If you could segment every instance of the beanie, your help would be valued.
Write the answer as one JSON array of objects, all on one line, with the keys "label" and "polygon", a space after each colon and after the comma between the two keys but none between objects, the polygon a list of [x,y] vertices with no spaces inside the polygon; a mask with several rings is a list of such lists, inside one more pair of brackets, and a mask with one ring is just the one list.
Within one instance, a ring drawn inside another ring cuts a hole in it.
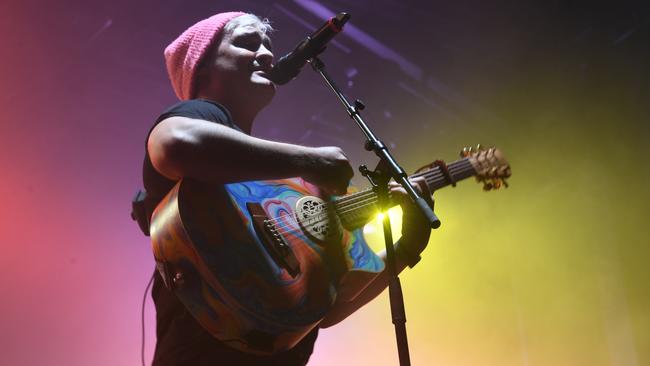
[{"label": "beanie", "polygon": [[215,40],[219,38],[226,24],[231,20],[247,13],[241,12],[224,12],[200,21],[186,30],[165,49],[164,53],[168,74],[174,90],[179,99],[184,100],[192,99],[196,92],[195,87],[196,83],[195,80],[197,68],[205,56],[208,50]]}]

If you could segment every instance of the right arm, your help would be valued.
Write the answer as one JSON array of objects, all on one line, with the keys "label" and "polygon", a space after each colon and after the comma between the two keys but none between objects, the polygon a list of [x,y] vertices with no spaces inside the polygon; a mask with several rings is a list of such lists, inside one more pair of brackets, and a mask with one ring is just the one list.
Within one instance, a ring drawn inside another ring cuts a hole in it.
[{"label": "right arm", "polygon": [[175,116],[167,118],[156,125],[149,136],[147,147],[151,161],[155,169],[169,179],[176,180],[187,177],[206,182],[223,183],[242,181],[283,178],[299,176],[333,194],[345,193],[349,181],[353,175],[353,171],[347,159],[339,147],[308,147],[266,140],[253,137],[219,124],[201,120]]}]

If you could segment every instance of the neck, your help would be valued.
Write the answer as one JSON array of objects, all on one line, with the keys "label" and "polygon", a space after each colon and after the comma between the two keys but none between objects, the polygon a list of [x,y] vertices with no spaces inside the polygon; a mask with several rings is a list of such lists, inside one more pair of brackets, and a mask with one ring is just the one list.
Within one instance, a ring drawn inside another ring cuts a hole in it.
[{"label": "neck", "polygon": [[216,93],[203,93],[199,92],[196,98],[211,100],[224,106],[230,113],[234,121],[246,134],[250,135],[251,133],[253,123],[258,113],[267,105],[270,100],[257,100],[253,98],[246,99],[244,103],[242,98],[234,98],[226,96],[215,96]]},{"label": "neck", "polygon": [[230,112],[234,121],[242,130],[244,132],[249,135],[251,134],[252,126],[256,116],[259,112],[259,110],[253,110],[252,108],[243,110],[239,109],[232,109],[228,107],[225,103],[224,105]]},{"label": "neck", "polygon": [[223,106],[227,109],[235,123],[242,129],[242,131],[249,135],[251,134],[252,126],[256,116],[261,110],[263,106],[257,106],[253,103],[248,104],[244,107],[238,102],[230,100],[227,98],[216,98],[210,95],[202,93],[200,93],[195,97],[198,99],[204,99],[216,102]]}]

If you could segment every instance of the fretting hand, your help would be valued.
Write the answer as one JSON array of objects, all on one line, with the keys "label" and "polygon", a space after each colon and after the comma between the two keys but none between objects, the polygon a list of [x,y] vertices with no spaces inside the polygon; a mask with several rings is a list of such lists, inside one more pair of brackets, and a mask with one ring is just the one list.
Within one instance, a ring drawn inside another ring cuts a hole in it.
[{"label": "fretting hand", "polygon": [[[407,252],[415,257],[426,248],[431,233],[431,229],[427,221],[423,215],[414,204],[404,189],[399,184],[392,182],[390,188],[393,199],[401,205],[403,213],[402,222],[402,236],[399,241],[399,245],[404,246]],[[434,208],[434,202],[423,177],[411,179],[411,183],[429,204],[432,209]]]}]

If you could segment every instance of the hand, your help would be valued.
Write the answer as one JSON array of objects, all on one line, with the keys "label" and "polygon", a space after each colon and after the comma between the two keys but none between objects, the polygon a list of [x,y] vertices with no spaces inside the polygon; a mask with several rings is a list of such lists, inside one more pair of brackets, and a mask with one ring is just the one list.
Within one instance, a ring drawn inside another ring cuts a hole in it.
[{"label": "hand", "polygon": [[329,146],[331,147],[323,147],[309,148],[308,153],[308,163],[302,177],[309,182],[323,189],[327,194],[338,195],[346,194],[349,182],[354,173],[352,168],[347,158],[344,154],[342,148]]},{"label": "hand", "polygon": [[[421,253],[427,246],[431,231],[428,222],[416,206],[415,206],[406,192],[399,184],[392,182],[390,186],[392,197],[401,205],[403,213],[402,222],[402,236],[400,240],[401,245],[406,245],[411,253]],[[432,209],[435,205],[425,181],[423,177],[411,179],[412,184],[429,204]]]}]

